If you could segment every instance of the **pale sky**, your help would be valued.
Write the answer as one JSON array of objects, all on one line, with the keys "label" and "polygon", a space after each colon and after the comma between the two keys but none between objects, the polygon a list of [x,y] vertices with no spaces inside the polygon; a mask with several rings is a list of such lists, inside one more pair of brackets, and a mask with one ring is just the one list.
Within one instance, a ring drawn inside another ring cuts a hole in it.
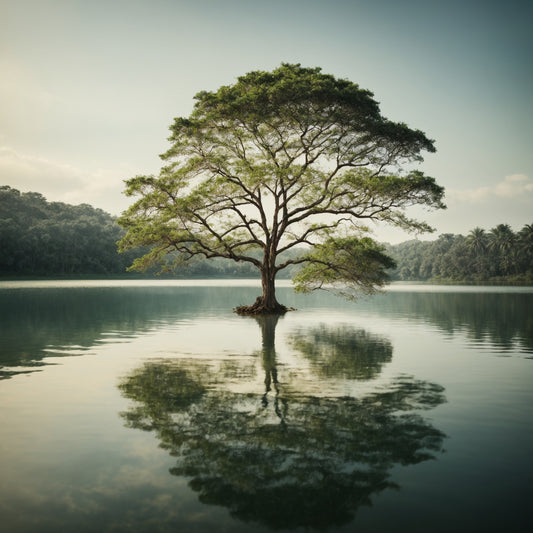
[{"label": "pale sky", "polygon": [[[262,0],[0,0],[0,185],[42,193],[48,200],[90,204],[117,215],[133,201],[122,194],[124,180],[137,174],[157,174],[161,165],[158,155],[168,148],[169,128],[175,117],[190,115],[195,93],[233,83],[237,77],[253,70],[271,70],[286,62],[321,68],[325,73],[348,79],[373,92],[385,117],[421,130],[436,142],[437,154],[428,154],[419,168],[446,188],[447,211],[421,214],[437,231],[430,239],[442,233],[466,233],[477,225],[488,229],[500,223],[508,223],[516,230],[533,220],[533,3],[528,0]],[[411,238],[408,234],[381,229],[375,235],[380,240],[397,242]]]}]

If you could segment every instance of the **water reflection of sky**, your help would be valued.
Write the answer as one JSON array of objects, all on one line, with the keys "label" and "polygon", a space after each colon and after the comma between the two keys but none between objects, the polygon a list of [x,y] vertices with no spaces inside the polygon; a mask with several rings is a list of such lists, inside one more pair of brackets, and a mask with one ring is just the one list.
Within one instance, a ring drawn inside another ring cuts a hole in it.
[{"label": "water reflection of sky", "polygon": [[[530,293],[394,293],[353,304],[325,296],[299,297],[282,288],[279,299],[299,309],[270,325],[232,314],[231,307],[255,299],[256,287],[108,287],[0,291],[3,370],[16,372],[26,364],[49,364],[30,376],[16,375],[0,383],[1,467],[3,484],[0,507],[4,523],[26,531],[99,531],[116,527],[116,531],[179,528],[190,531],[270,529],[312,525],[301,518],[308,502],[312,503],[309,521],[325,526],[354,523],[390,529],[393,515],[409,531],[409,514],[436,501],[456,505],[465,520],[474,519],[476,507],[497,501],[480,521],[488,528],[504,524],[500,517],[513,511],[514,524],[521,523],[529,484],[524,474],[533,465],[525,452],[533,443],[527,411],[532,402],[529,317]],[[426,530],[456,530],[462,521],[433,509]],[[334,498],[333,513],[315,503],[327,497],[321,486]],[[511,489],[515,495],[513,503],[504,500]],[[508,358],[490,357],[494,353],[506,352]]]}]

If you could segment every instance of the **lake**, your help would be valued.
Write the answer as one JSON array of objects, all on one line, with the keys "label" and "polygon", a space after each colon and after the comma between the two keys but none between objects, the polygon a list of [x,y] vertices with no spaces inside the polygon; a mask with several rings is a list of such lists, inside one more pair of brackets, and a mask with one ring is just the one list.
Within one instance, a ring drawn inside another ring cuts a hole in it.
[{"label": "lake", "polygon": [[253,302],[260,291],[256,281],[67,281],[63,282],[0,282],[0,530],[7,532],[264,532],[268,531],[403,532],[533,532],[531,505],[533,488],[533,288],[392,285],[386,294],[351,302],[323,293],[296,296],[286,282],[278,288],[278,301],[298,309],[281,317],[252,318],[235,315],[232,308]]}]

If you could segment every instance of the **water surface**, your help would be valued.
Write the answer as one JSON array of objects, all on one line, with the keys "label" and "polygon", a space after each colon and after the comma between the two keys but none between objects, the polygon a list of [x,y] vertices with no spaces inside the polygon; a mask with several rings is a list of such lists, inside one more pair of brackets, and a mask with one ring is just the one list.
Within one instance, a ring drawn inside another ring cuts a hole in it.
[{"label": "water surface", "polygon": [[387,294],[352,303],[322,293],[296,297],[288,286],[279,289],[279,301],[299,309],[280,318],[257,319],[235,315],[231,308],[256,300],[257,282],[12,282],[0,284],[0,511],[6,532],[107,531],[528,531],[531,525],[533,424],[533,290],[527,289],[394,285]]}]

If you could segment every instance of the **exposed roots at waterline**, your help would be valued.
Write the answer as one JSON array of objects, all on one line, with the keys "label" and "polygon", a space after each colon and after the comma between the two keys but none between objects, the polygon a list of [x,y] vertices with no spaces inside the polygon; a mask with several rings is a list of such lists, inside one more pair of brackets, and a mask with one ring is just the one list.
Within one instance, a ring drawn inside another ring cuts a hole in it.
[{"label": "exposed roots at waterline", "polygon": [[234,312],[240,315],[249,315],[253,316],[264,315],[280,315],[284,314],[289,311],[294,311],[294,308],[287,307],[281,304],[277,303],[273,306],[266,306],[263,301],[263,297],[258,297],[255,302],[251,305],[245,305],[234,308]]}]

